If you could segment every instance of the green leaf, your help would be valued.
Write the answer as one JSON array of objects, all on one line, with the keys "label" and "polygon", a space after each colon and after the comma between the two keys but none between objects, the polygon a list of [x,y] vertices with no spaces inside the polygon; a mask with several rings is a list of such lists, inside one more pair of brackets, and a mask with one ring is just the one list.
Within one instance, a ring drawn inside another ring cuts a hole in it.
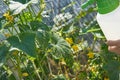
[{"label": "green leaf", "polygon": [[9,48],[5,45],[0,45],[0,62],[4,62],[7,56]]},{"label": "green leaf", "polygon": [[94,32],[102,30],[99,28],[92,28],[88,30],[85,31],[90,32]]},{"label": "green leaf", "polygon": [[35,57],[36,51],[35,38],[35,33],[25,32],[27,33],[20,33],[19,35],[19,39],[17,36],[13,36],[7,39],[9,43],[10,43],[12,47],[17,48],[21,50],[29,55],[33,57]]},{"label": "green leaf", "polygon": [[48,26],[44,23],[40,21],[32,21],[30,24],[32,28],[32,30],[37,31],[35,30],[41,29],[42,30],[49,31],[50,30]]},{"label": "green leaf", "polygon": [[36,37],[40,45],[38,45],[45,49],[46,48],[47,48],[49,43],[50,37],[49,36],[49,32],[43,31],[38,31],[36,35]]},{"label": "green leaf", "polygon": [[2,23],[0,19],[0,31],[2,28]]},{"label": "green leaf", "polygon": [[51,45],[53,46],[54,52],[58,54],[58,55],[63,54],[63,55],[70,54],[71,54],[71,50],[70,46],[63,38],[58,35],[56,34],[58,33],[52,33],[51,36]]},{"label": "green leaf", "polygon": [[103,68],[107,71],[109,76],[110,80],[119,80],[120,70],[120,62],[118,61],[114,61],[116,60],[109,62],[106,64],[105,64]]},{"label": "green leaf", "polygon": [[28,2],[29,1],[31,0],[14,0],[12,1],[16,1],[24,4]]},{"label": "green leaf", "polygon": [[71,67],[73,63],[73,57],[71,53],[72,53],[70,46],[66,41],[67,40],[65,40],[61,37],[55,33],[52,33],[51,36],[51,40],[50,44],[52,45],[53,52],[52,52],[54,56],[56,56],[58,58],[65,58],[65,62],[67,63],[67,66]]}]

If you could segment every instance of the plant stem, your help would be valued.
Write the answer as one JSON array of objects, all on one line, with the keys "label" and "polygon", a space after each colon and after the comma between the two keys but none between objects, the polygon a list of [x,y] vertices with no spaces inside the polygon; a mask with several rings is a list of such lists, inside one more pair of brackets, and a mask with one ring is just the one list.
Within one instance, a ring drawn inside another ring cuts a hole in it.
[{"label": "plant stem", "polygon": [[[40,64],[43,64],[43,60],[42,63],[39,58],[39,54],[37,57],[37,61],[40,63],[38,65],[42,72],[45,80],[46,77],[47,79],[45,72],[43,68]],[[44,58],[41,59],[44,60],[45,56]]]},{"label": "plant stem", "polygon": [[44,0],[40,0],[40,6],[41,10],[40,10],[35,18],[35,20],[39,17],[40,17],[42,12],[44,11],[45,7],[44,8],[45,2]]},{"label": "plant stem", "polygon": [[22,24],[23,26],[24,24],[24,23],[22,19],[20,14],[19,13],[19,18]]},{"label": "plant stem", "polygon": [[38,70],[34,62],[35,61],[31,61],[35,70],[36,73],[39,79],[39,80],[43,80],[42,79],[39,74]]},{"label": "plant stem", "polygon": [[14,26],[12,27],[16,32],[18,36],[19,33],[15,27]]},{"label": "plant stem", "polygon": [[[28,75],[29,79],[30,80],[34,80],[34,78],[31,74],[31,73],[27,67],[26,66],[24,62],[22,62],[22,63],[27,71],[30,75],[29,77]],[[21,59],[22,61],[22,57],[24,56],[22,53],[24,52],[21,52],[20,60]],[[26,59],[28,59],[27,57]],[[25,56],[25,57],[26,57],[27,56]]]},{"label": "plant stem", "polygon": [[49,70],[51,75],[52,73],[52,71],[51,66],[48,60],[48,56],[47,59]]},{"label": "plant stem", "polygon": [[96,40],[97,40],[96,36],[94,36],[94,40],[92,44],[92,48],[91,49],[93,50],[95,46]]},{"label": "plant stem", "polygon": [[16,56],[15,56],[17,63],[17,67],[19,74],[21,80],[22,80],[22,74],[20,64],[20,59],[18,55]]},{"label": "plant stem", "polygon": [[8,29],[9,33],[13,35],[13,34],[9,28]]}]

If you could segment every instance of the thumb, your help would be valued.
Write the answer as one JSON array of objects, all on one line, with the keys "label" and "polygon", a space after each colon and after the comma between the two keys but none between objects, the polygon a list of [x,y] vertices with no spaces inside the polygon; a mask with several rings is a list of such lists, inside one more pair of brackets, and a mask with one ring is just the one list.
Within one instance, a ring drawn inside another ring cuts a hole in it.
[{"label": "thumb", "polygon": [[108,40],[107,43],[109,46],[120,46],[120,40]]}]

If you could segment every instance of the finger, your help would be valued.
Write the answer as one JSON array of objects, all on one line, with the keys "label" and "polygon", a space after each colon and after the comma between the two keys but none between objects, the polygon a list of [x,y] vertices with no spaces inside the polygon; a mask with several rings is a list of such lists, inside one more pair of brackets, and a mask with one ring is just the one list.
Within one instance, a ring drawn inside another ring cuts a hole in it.
[{"label": "finger", "polygon": [[108,40],[107,43],[109,46],[120,46],[120,40]]},{"label": "finger", "polygon": [[108,49],[109,51],[114,52],[118,54],[120,54],[120,48],[115,46],[109,46]]}]

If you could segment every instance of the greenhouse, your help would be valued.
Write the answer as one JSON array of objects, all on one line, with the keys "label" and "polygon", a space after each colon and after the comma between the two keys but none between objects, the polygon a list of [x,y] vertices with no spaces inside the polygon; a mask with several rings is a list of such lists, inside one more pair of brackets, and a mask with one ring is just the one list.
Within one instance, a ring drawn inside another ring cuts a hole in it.
[{"label": "greenhouse", "polygon": [[120,14],[119,0],[0,0],[0,80],[120,80],[120,34],[118,26],[120,26],[120,17],[119,12]]}]

